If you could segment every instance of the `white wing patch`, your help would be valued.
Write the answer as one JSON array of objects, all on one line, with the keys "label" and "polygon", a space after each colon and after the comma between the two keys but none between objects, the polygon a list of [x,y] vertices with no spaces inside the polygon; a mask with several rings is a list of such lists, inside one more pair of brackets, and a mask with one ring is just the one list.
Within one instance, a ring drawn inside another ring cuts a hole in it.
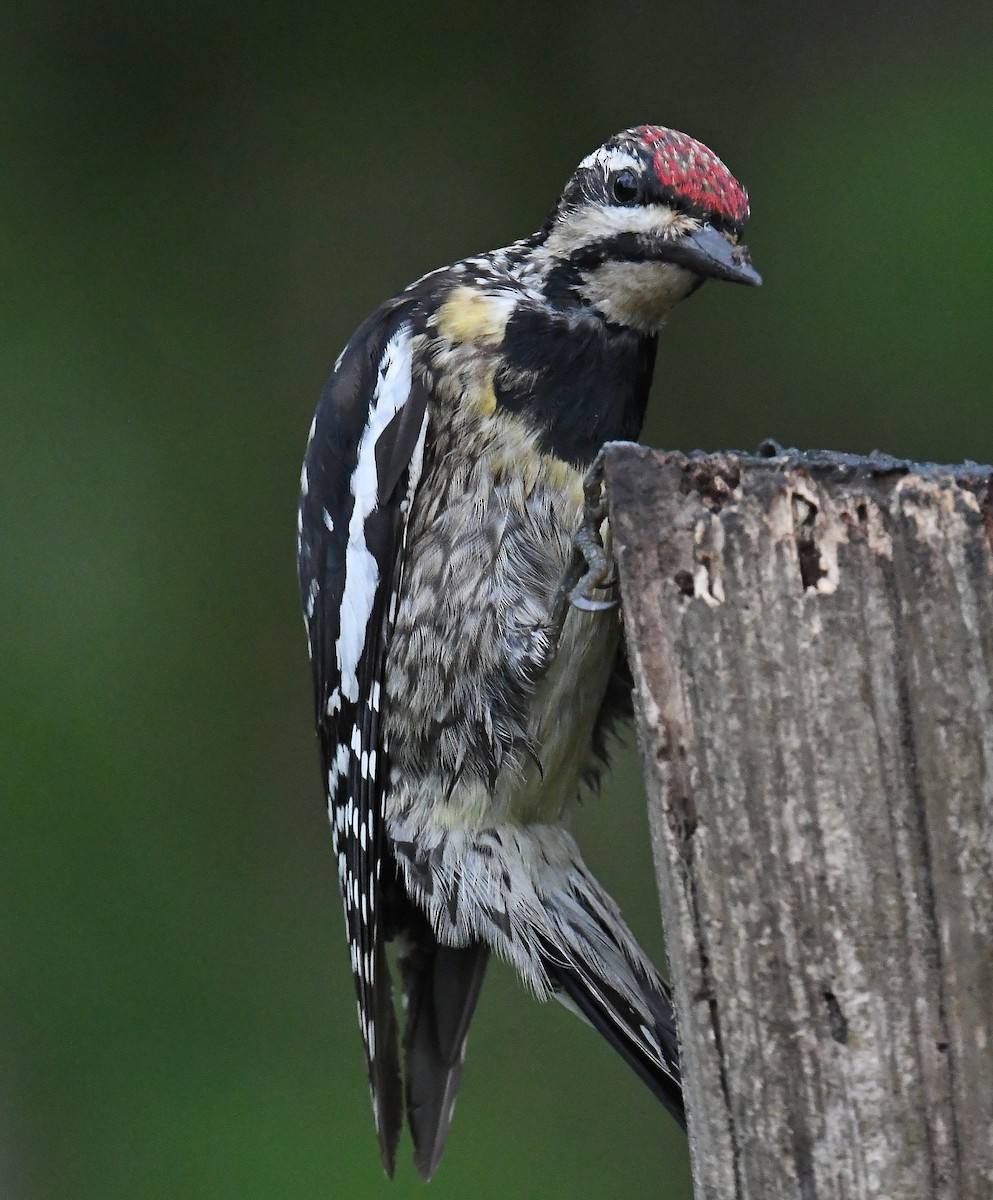
[{"label": "white wing patch", "polygon": [[356,702],[359,694],[358,665],[362,652],[379,582],[379,570],[375,559],[366,542],[365,521],[376,506],[378,498],[378,479],[376,467],[376,446],[380,436],[409,397],[411,385],[411,346],[409,326],[404,325],[391,337],[384,350],[368,420],[359,445],[357,460],[350,483],[354,504],[349,524],[339,636],[336,645],[336,657],[341,679],[341,692],[346,699]]}]

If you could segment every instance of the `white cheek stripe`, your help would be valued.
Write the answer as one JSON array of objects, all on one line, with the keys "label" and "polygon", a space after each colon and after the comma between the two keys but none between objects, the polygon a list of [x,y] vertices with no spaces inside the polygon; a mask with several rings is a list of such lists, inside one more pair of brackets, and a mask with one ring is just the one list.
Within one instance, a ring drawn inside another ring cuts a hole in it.
[{"label": "white cheek stripe", "polygon": [[552,254],[566,256],[589,245],[620,234],[629,234],[656,236],[678,235],[700,227],[701,222],[687,217],[662,202],[633,208],[605,204],[587,205],[562,217],[546,239],[545,248]]},{"label": "white cheek stripe", "polygon": [[376,467],[376,443],[386,427],[407,400],[411,386],[411,343],[409,325],[399,328],[386,345],[367,423],[360,440],[356,466],[351,477],[350,488],[354,501],[349,527],[345,563],[345,579],[336,652],[343,696],[354,703],[358,698],[358,664],[365,642],[380,577],[377,563],[366,542],[365,521],[376,506],[378,498],[378,479]]}]

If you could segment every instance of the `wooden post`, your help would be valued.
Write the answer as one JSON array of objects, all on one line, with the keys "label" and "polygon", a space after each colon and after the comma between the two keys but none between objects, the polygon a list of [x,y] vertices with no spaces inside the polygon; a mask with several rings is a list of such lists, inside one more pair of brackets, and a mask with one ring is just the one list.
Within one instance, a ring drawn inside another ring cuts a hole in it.
[{"label": "wooden post", "polygon": [[984,466],[941,468],[884,459],[768,450],[769,456],[667,454],[619,443],[606,451],[605,476],[636,693],[640,747],[652,818],[654,850],[681,1031],[696,1200],[989,1199],[993,1196],[993,472]]}]

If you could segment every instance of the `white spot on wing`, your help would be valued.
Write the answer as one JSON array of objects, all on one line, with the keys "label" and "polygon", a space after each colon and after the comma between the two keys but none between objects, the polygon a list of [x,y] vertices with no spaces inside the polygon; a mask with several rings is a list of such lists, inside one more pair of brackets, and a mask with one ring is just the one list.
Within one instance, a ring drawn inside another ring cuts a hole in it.
[{"label": "white spot on wing", "polygon": [[349,758],[349,750],[347,746],[339,745],[336,752],[335,758],[328,772],[327,786],[328,790],[329,820],[333,820],[334,826],[339,831],[342,827],[342,819],[343,807],[336,807],[335,803],[341,781],[346,774]]}]

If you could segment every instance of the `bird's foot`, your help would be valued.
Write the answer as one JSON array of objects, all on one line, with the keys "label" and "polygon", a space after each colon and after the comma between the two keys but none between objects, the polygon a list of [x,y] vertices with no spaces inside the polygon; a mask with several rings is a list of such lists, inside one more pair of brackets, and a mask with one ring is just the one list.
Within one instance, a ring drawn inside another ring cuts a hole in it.
[{"label": "bird's foot", "polygon": [[[573,561],[581,572],[585,565],[585,570],[573,584],[568,597],[572,606],[585,611],[607,611],[618,606],[617,587],[617,576],[614,562],[604,546],[601,530],[602,525],[607,516],[607,506],[603,488],[602,451],[595,460],[584,480],[584,501],[583,518],[573,538]],[[615,594],[608,599],[599,599],[592,596],[593,591],[607,588]]]},{"label": "bird's foot", "polygon": [[[615,565],[603,542],[601,527],[607,515],[607,507],[603,492],[602,451],[594,461],[584,479],[584,505],[582,518],[572,540],[572,556],[558,587],[552,609],[552,627],[553,645],[557,645],[570,606],[586,612],[603,612],[616,608],[619,603]],[[607,598],[594,597],[593,592],[609,588],[614,594]]]}]

